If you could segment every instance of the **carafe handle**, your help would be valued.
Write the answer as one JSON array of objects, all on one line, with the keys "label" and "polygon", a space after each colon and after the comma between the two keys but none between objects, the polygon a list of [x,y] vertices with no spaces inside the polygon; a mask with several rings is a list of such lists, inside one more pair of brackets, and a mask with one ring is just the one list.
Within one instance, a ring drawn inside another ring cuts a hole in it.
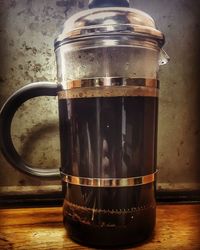
[{"label": "carafe handle", "polygon": [[35,82],[37,83],[32,83],[25,86],[20,89],[13,94],[6,102],[2,108],[0,112],[0,144],[1,150],[3,154],[9,163],[17,169],[23,172],[32,176],[41,177],[51,179],[56,179],[60,176],[59,169],[42,169],[34,168],[28,165],[20,156],[17,152],[13,144],[11,133],[11,125],[14,115],[19,107],[26,101],[32,98],[40,96],[56,96],[58,91],[58,86],[56,83],[44,82]]}]

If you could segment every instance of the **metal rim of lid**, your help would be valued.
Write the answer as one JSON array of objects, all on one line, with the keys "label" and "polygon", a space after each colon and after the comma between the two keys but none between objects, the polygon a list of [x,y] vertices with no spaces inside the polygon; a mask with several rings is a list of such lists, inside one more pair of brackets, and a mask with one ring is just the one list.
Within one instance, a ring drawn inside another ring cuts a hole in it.
[{"label": "metal rim of lid", "polygon": [[66,38],[60,41],[55,41],[54,47],[55,51],[64,45],[68,46],[64,48],[68,50],[68,51],[77,50],[96,48],[103,47],[144,47],[158,50],[157,49],[162,47],[164,42],[164,37],[155,41],[155,39],[153,36],[149,35],[133,33],[131,34],[128,33],[123,35],[119,33],[105,34],[107,33],[101,33],[100,35],[86,36],[84,37],[78,36],[75,38]]}]

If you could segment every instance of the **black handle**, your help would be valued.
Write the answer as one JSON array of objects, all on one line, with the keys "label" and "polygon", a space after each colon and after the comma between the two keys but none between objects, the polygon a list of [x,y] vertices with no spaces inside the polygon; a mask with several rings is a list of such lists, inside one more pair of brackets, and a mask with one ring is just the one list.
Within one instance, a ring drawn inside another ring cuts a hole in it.
[{"label": "black handle", "polygon": [[56,83],[42,82],[38,82],[36,83],[32,83],[25,86],[20,89],[13,94],[6,102],[2,108],[0,114],[0,145],[2,153],[10,164],[19,170],[25,173],[33,176],[46,178],[57,179],[60,175],[58,169],[54,169],[44,170],[36,168],[33,168],[26,163],[19,155],[16,150],[13,144],[11,136],[11,124],[15,113],[20,106],[26,101],[32,98],[40,96],[56,96],[58,91],[58,86]]},{"label": "black handle", "polygon": [[94,8],[109,7],[130,7],[129,2],[129,0],[90,0],[89,3],[89,8]]}]

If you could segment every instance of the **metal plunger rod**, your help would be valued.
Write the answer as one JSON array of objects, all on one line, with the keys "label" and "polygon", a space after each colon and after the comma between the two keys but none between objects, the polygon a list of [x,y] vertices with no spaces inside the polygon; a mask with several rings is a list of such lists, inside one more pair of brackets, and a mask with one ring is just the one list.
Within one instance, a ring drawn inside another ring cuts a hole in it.
[{"label": "metal plunger rod", "polygon": [[94,8],[109,7],[130,7],[129,4],[129,0],[90,0],[89,3],[89,8]]}]

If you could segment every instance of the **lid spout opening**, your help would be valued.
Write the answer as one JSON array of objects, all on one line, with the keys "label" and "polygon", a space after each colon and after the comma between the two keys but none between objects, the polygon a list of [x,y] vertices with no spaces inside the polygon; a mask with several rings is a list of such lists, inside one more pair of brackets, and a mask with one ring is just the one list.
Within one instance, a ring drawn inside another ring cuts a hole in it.
[{"label": "lid spout opening", "polygon": [[161,49],[160,51],[159,64],[160,66],[163,65],[167,64],[169,62],[170,58],[169,56],[164,49]]}]

